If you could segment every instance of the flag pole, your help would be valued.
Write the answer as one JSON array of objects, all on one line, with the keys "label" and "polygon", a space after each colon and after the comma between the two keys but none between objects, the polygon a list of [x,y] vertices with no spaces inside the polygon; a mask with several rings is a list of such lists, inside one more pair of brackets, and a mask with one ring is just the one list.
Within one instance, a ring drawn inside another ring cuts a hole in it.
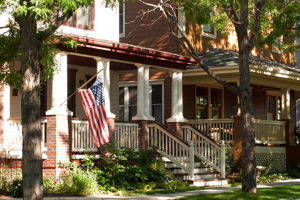
[{"label": "flag pole", "polygon": [[92,80],[102,71],[103,71],[103,68],[100,70],[88,80],[82,85],[78,88],[77,87],[76,91],[71,94],[60,106],[61,106],[67,101],[75,94],[81,89],[85,86]]}]

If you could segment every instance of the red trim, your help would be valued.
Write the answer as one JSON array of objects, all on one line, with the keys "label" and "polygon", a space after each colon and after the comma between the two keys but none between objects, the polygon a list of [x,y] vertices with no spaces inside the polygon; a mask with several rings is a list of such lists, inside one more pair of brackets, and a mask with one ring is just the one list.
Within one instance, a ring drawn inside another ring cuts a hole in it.
[{"label": "red trim", "polygon": [[[113,59],[123,61],[128,61],[128,62],[145,64],[157,66],[171,68],[185,70],[187,65],[197,65],[197,63],[194,59],[180,55],[155,50],[127,44],[115,43],[112,42],[89,39],[77,37],[65,36],[65,37],[73,39],[77,41],[78,45],[77,52],[83,54],[91,56],[95,56]],[[68,49],[59,44],[59,49],[66,51],[73,51],[70,49]]]},{"label": "red trim", "polygon": [[[4,139],[4,84],[0,83],[0,141],[3,141]],[[1,68],[5,67],[2,64]]]}]

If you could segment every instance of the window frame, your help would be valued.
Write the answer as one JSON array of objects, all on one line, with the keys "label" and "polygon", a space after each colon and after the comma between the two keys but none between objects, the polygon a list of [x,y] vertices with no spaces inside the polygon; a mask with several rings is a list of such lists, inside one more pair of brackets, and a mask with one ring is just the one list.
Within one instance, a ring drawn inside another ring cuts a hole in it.
[{"label": "window frame", "polygon": [[88,26],[78,25],[77,20],[77,15],[78,9],[76,13],[76,14],[71,17],[65,24],[65,25],[70,27],[82,29],[89,30],[94,30],[95,11],[95,5],[91,6],[88,6],[89,14],[89,24]]},{"label": "window frame", "polygon": [[[125,1],[121,0],[119,3],[119,37],[125,37]],[[121,19],[120,9],[121,7],[120,6],[122,3],[122,26],[123,28],[121,32],[120,27],[120,23],[121,25],[120,17]]]},{"label": "window frame", "polygon": [[[133,82],[120,82],[118,88],[124,87],[124,99],[124,121],[129,121],[129,87],[137,87],[137,82],[135,81],[131,81]],[[149,99],[149,105],[150,103],[149,110],[151,117],[152,115],[152,86],[155,85],[161,85],[162,87],[162,122],[164,123],[165,118],[164,113],[165,106],[164,99],[164,81],[162,80],[150,80],[149,83],[149,90],[150,94]],[[118,100],[118,120],[120,115],[119,110],[119,98]],[[127,91],[127,95],[126,93]]]}]

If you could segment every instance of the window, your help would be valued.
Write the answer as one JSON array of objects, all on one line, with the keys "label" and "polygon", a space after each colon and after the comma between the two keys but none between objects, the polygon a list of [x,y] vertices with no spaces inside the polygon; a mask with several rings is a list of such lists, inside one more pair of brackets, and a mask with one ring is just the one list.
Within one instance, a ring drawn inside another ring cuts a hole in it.
[{"label": "window", "polygon": [[[204,24],[206,25],[202,25],[202,35],[206,37],[210,37],[211,38],[216,39],[216,30],[213,24]],[[213,12],[211,12],[210,15],[213,16]]]},{"label": "window", "polygon": [[222,118],[222,89],[213,88],[199,87],[199,85],[196,89],[196,119],[217,119]]},{"label": "window", "polygon": [[[134,117],[137,113],[137,86],[126,86],[122,87],[119,87],[119,120],[122,121],[131,121],[133,116]],[[157,122],[163,123],[163,89],[162,85],[151,85],[150,88],[150,103],[151,105],[150,110],[150,114],[154,117]]]},{"label": "window", "polygon": [[87,6],[89,7],[82,7],[78,9],[76,14],[67,21],[66,25],[78,28],[87,29],[93,29],[94,27],[94,7],[93,7]]},{"label": "window", "polygon": [[[179,24],[185,33],[186,30],[186,26],[185,19],[186,21],[185,14],[183,11],[183,8],[179,7],[178,10],[178,17],[177,21],[178,19],[178,24]],[[181,37],[182,37],[182,36],[179,30],[178,31],[178,36]]]},{"label": "window", "polygon": [[278,37],[274,42],[272,45],[272,52],[278,53],[282,53],[281,45],[282,43],[283,37]]},{"label": "window", "polygon": [[282,108],[281,98],[281,94],[280,92],[272,91],[267,91],[267,120],[279,120],[281,118]]},{"label": "window", "polygon": [[120,1],[119,4],[119,33],[120,37],[125,37],[125,3],[124,1]]}]

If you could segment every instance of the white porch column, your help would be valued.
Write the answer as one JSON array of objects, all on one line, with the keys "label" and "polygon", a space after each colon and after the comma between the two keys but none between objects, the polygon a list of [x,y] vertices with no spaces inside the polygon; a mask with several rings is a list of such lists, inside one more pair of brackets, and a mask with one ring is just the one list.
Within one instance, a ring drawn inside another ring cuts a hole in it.
[{"label": "white porch column", "polygon": [[1,101],[0,121],[1,119],[0,123],[1,127],[0,128],[1,133],[0,138],[0,155],[2,156],[7,155],[8,145],[8,135],[10,134],[9,131],[8,120],[10,117],[10,89],[11,89],[9,85],[0,84],[1,89],[0,87],[1,93],[0,91],[1,97]]},{"label": "white porch column", "polygon": [[281,119],[291,119],[290,112],[290,88],[282,88],[282,114]]},{"label": "white porch column", "polygon": [[137,64],[136,66],[138,67],[138,76],[137,93],[137,115],[131,118],[134,120],[147,120],[147,116],[145,114],[144,109],[145,103],[144,105],[145,101],[144,99],[145,97],[144,89],[145,91],[144,78],[144,67],[141,65]]},{"label": "white porch column", "polygon": [[105,103],[105,107],[107,118],[115,118],[115,114],[111,113],[110,95],[110,62],[109,60],[96,57],[95,59],[97,62],[97,72],[98,72],[103,69],[103,71],[98,74],[98,78],[101,74],[103,78],[104,93]]},{"label": "white porch column", "polygon": [[52,105],[51,109],[46,112],[46,115],[72,115],[72,112],[67,109],[67,97],[68,99],[67,92],[67,53],[61,52],[55,56],[56,63],[58,70],[53,76],[52,87]]},{"label": "white porch column", "polygon": [[144,69],[144,80],[143,78],[144,82],[144,110],[145,108],[144,112],[145,116],[149,119],[147,120],[154,120],[154,116],[153,118],[150,114],[150,95],[149,86],[150,88],[149,83],[149,66],[145,66]]},{"label": "white porch column", "polygon": [[177,81],[178,97],[178,104],[177,102],[178,108],[178,121],[180,122],[184,122],[188,121],[184,118],[183,113],[183,98],[182,81],[182,72],[178,72],[177,75]]},{"label": "white porch column", "polygon": [[172,109],[171,107],[171,118],[167,119],[167,122],[184,122],[186,121],[183,116],[183,105],[182,86],[182,73],[180,72],[172,72],[172,83],[171,100],[172,104],[171,102]]}]

